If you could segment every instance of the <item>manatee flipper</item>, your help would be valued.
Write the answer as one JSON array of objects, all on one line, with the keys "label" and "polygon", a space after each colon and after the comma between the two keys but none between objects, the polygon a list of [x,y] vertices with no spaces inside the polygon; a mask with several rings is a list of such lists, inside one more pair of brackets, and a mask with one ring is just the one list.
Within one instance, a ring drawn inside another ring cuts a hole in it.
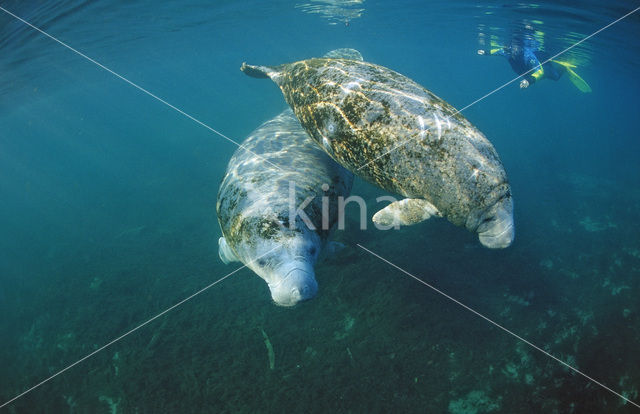
[{"label": "manatee flipper", "polygon": [[592,91],[591,87],[589,86],[587,82],[578,75],[573,69],[577,66],[568,62],[554,60],[552,61],[565,67],[569,76],[570,81],[583,93],[588,93]]},{"label": "manatee flipper", "polygon": [[427,201],[423,199],[411,199],[407,198],[399,201],[394,202],[388,205],[374,214],[373,219],[374,223],[385,226],[406,225],[412,225],[428,219],[433,216],[441,217],[441,214],[437,208]]},{"label": "manatee flipper", "polygon": [[224,237],[220,237],[218,242],[219,246],[219,256],[225,265],[236,261],[240,261],[235,254],[228,245]]}]

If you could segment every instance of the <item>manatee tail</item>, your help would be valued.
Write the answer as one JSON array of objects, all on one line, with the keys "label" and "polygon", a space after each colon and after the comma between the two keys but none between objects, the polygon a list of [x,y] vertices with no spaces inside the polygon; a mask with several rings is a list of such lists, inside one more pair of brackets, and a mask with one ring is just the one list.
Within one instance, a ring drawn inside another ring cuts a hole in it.
[{"label": "manatee tail", "polygon": [[279,76],[280,72],[280,68],[278,67],[263,66],[255,65],[250,65],[243,61],[240,70],[250,77],[259,78],[269,78],[276,81]]},{"label": "manatee tail", "polygon": [[592,91],[591,87],[589,86],[587,82],[578,75],[573,69],[577,66],[568,62],[554,60],[552,61],[566,68],[570,80],[580,91],[584,93],[588,93]]}]

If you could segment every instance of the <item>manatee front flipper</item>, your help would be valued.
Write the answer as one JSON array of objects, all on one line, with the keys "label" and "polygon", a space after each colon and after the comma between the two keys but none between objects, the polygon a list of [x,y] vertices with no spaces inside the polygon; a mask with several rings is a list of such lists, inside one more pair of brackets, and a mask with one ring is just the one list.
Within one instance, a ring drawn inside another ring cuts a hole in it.
[{"label": "manatee front flipper", "polygon": [[222,260],[224,264],[228,264],[235,261],[239,261],[235,254],[228,245],[224,237],[220,237],[218,242],[219,246],[219,256],[221,260]]},{"label": "manatee front flipper", "polygon": [[433,216],[441,217],[441,213],[437,209],[437,208],[427,201],[423,199],[411,199],[407,198],[399,201],[393,202],[373,215],[373,222],[382,226],[393,226],[412,225],[428,219]]}]

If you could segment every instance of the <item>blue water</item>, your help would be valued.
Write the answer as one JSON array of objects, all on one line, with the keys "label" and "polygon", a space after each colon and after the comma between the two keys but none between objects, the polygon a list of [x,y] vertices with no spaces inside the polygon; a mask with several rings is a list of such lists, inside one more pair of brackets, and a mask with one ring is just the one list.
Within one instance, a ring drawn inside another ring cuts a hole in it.
[{"label": "blue water", "polygon": [[[513,83],[462,112],[495,144],[509,176],[515,201],[516,242],[504,251],[481,249],[475,236],[440,219],[392,232],[358,229],[358,211],[349,211],[348,227],[333,237],[349,247],[316,267],[320,296],[291,310],[272,305],[266,284],[246,268],[0,409],[7,412],[280,412],[621,413],[638,411],[636,407],[358,248],[358,242],[633,401],[640,402],[640,227],[639,106],[640,11],[573,49],[562,57],[579,64],[575,71],[591,85],[593,93],[581,94],[564,75],[559,81],[543,80],[522,91]],[[0,10],[0,338],[0,405],[235,269],[220,262],[217,255],[218,226],[215,211],[217,188],[236,146]],[[337,4],[278,1],[156,2],[2,1],[1,6],[238,142],[286,107],[274,83],[248,78],[239,71],[240,63],[277,64],[321,55],[336,47],[356,47],[366,59],[407,75],[460,109],[515,77],[505,58],[476,55],[482,36],[504,43],[523,24],[532,24],[544,39],[544,50],[553,55],[640,5],[633,2],[540,2],[536,3],[368,1],[336,9]],[[359,180],[352,192],[368,199],[371,217],[381,191]],[[269,336],[276,364],[271,370],[262,330]]]}]

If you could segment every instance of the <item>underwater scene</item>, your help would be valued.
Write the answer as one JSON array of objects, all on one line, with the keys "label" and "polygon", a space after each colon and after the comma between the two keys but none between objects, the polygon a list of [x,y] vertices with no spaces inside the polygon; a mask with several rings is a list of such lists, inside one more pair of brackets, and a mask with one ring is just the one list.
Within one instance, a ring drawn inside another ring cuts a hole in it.
[{"label": "underwater scene", "polygon": [[16,413],[516,413],[640,413],[640,102],[640,4],[629,1],[418,1],[414,0],[174,1],[0,0],[0,413]]}]

